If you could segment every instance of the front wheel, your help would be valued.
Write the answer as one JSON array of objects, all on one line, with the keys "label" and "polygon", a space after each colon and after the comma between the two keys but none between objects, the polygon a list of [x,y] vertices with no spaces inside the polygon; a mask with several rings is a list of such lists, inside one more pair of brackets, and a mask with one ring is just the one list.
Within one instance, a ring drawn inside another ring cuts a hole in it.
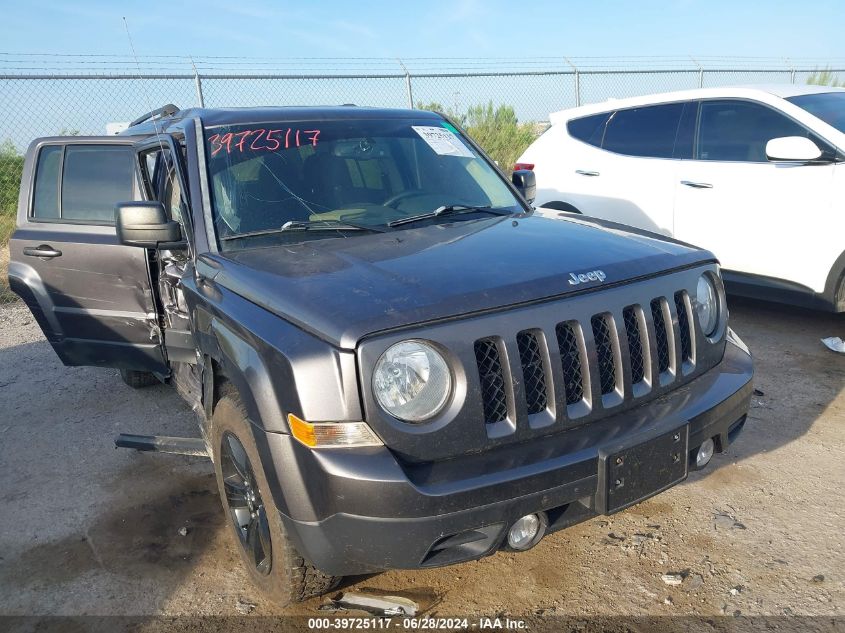
[{"label": "front wheel", "polygon": [[244,407],[235,394],[222,397],[213,411],[212,426],[214,466],[220,498],[242,560],[255,585],[272,601],[282,606],[328,592],[338,584],[341,578],[325,574],[305,561],[292,544],[286,533],[278,511],[271,496]]}]

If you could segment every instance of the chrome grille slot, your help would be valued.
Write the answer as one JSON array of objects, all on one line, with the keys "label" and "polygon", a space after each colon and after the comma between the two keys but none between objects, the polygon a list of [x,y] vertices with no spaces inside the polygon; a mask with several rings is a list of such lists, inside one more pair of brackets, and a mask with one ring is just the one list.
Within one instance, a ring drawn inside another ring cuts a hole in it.
[{"label": "chrome grille slot", "polygon": [[504,373],[499,348],[494,338],[485,338],[475,342],[474,349],[480,380],[485,423],[492,424],[506,420],[508,414],[507,395],[505,386]]},{"label": "chrome grille slot", "polygon": [[615,332],[611,333],[610,316],[606,314],[597,314],[592,317],[591,323],[596,349],[600,381],[601,395],[608,395],[615,390],[617,382],[615,338]]},{"label": "chrome grille slot", "polygon": [[647,336],[641,328],[640,320],[638,316],[638,306],[631,305],[623,309],[623,315],[629,351],[631,374],[631,383],[635,385],[642,382],[645,378],[646,372],[645,357],[643,341],[647,341]]},{"label": "chrome grille slot", "polygon": [[681,359],[683,363],[691,362],[694,360],[692,346],[692,334],[690,326],[690,320],[687,307],[686,292],[682,291],[677,291],[674,296],[674,300],[678,316],[679,333],[681,348]]},{"label": "chrome grille slot", "polygon": [[526,401],[528,414],[535,414],[544,411],[547,407],[548,401],[547,397],[546,376],[543,357],[537,335],[530,331],[526,330],[517,333],[517,342],[524,380]]},{"label": "chrome grille slot", "polygon": [[567,322],[556,325],[556,336],[560,355],[563,374],[565,395],[567,405],[573,405],[579,402],[584,398],[583,367],[580,347],[575,323]]}]

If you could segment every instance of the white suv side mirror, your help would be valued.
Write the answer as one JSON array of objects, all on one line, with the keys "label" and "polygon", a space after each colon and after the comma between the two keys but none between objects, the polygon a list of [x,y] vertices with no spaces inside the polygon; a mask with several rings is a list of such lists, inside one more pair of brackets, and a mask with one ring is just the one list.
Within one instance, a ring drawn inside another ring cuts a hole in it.
[{"label": "white suv side mirror", "polygon": [[822,157],[822,151],[815,143],[806,137],[794,136],[776,138],[769,140],[766,145],[766,153],[768,160],[773,161],[806,162],[816,160]]}]

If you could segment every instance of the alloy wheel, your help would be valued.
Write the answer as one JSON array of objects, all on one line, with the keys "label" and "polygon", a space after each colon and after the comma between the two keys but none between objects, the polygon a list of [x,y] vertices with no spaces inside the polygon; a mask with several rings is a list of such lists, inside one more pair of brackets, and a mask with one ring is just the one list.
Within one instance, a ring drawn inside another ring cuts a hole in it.
[{"label": "alloy wheel", "polygon": [[228,511],[239,538],[241,545],[257,571],[263,575],[269,574],[272,566],[272,549],[270,528],[265,506],[261,497],[249,458],[241,442],[234,434],[228,432],[223,435],[221,447],[221,467]]}]

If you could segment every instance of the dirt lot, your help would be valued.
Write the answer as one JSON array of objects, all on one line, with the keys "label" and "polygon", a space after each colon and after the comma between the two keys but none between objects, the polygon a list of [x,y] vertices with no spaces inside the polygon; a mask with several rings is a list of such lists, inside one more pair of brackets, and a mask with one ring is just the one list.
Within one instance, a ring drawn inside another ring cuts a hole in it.
[{"label": "dirt lot", "polygon": [[[845,357],[825,350],[818,338],[845,334],[845,318],[759,303],[733,300],[732,324],[756,354],[757,386],[765,395],[756,396],[745,432],[727,454],[717,455],[709,468],[675,489],[613,517],[596,519],[548,537],[532,551],[519,555],[506,553],[442,570],[394,572],[352,580],[350,586],[412,591],[440,615],[645,614],[844,615],[845,596]],[[114,370],[62,367],[29,314],[19,306],[0,311],[0,614],[237,614],[248,603],[256,604],[253,614],[279,614],[279,608],[263,602],[245,579],[224,525],[208,461],[114,449],[111,441],[116,432],[195,434],[194,416],[167,386],[134,391],[123,384]],[[319,599],[289,609],[286,613],[315,614]],[[678,587],[665,584],[661,574],[679,572],[686,578]]]}]

